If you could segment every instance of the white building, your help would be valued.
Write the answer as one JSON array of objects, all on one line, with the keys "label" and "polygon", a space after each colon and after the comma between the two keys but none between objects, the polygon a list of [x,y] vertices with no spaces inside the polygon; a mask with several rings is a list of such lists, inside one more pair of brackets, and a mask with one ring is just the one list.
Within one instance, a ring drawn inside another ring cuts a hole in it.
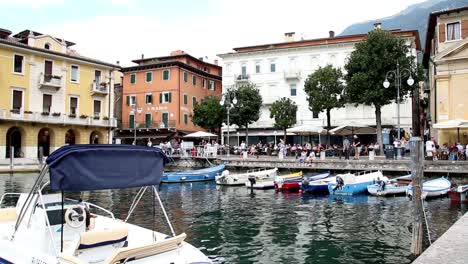
[{"label": "white building", "polygon": [[[223,68],[223,93],[237,83],[249,81],[255,84],[259,89],[263,99],[260,119],[249,127],[249,142],[253,143],[265,137],[275,136],[274,120],[270,118],[269,107],[273,102],[282,97],[288,97],[295,101],[298,106],[297,119],[297,125],[326,126],[326,113],[313,113],[309,110],[307,98],[304,89],[304,84],[309,74],[313,73],[319,66],[323,67],[329,64],[343,69],[347,59],[353,50],[355,44],[365,39],[368,34],[341,36],[335,36],[331,30],[328,38],[313,39],[296,41],[294,32],[285,33],[285,42],[244,47],[234,48],[234,52],[218,55],[222,58]],[[375,126],[375,108],[362,105],[356,107],[352,105],[347,105],[343,108],[331,110],[331,123],[332,127],[340,126],[352,120],[358,123]],[[415,56],[420,47],[419,38],[417,30],[406,31],[394,30],[393,34],[406,40],[411,49],[411,53]],[[397,123],[397,106],[393,103],[382,108],[382,127],[394,127]],[[411,100],[407,100],[400,104],[400,120],[402,128],[411,127],[412,114],[411,107]],[[237,144],[238,136],[242,137],[246,134],[243,129],[235,130],[232,126],[231,131],[231,144]],[[284,133],[278,129],[276,135],[281,137]],[[223,129],[225,136],[227,128]]]}]

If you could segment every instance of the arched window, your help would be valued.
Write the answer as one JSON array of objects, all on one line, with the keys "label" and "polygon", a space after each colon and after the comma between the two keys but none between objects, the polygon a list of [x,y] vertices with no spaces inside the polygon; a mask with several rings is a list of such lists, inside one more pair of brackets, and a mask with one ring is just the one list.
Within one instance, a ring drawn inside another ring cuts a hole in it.
[{"label": "arched window", "polygon": [[48,43],[47,42],[44,46],[44,49],[50,50],[51,45]]}]

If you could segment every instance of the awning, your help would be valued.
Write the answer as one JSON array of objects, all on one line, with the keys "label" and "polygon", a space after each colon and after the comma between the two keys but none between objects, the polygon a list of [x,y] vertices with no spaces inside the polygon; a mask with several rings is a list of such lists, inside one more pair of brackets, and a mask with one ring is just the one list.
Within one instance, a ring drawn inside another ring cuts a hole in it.
[{"label": "awning", "polygon": [[198,131],[198,132],[193,133],[182,136],[185,138],[206,138],[217,137],[217,135],[215,134],[210,133],[202,131]]},{"label": "awning", "polygon": [[468,129],[468,120],[462,119],[453,119],[455,120],[450,120],[442,122],[437,123],[433,125],[433,128],[438,129],[457,129],[457,141],[461,142],[460,141],[460,129]]},{"label": "awning", "polygon": [[50,176],[50,183],[52,191],[80,191],[129,188],[147,186],[158,185],[161,181],[164,167],[168,160],[166,156],[160,149],[142,146],[120,145],[71,145],[62,147],[55,151],[47,158],[46,163],[48,164]]}]

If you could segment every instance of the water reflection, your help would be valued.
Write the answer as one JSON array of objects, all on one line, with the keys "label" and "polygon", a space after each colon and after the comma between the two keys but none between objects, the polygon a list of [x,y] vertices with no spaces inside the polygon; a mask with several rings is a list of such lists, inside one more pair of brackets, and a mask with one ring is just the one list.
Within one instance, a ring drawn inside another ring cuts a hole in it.
[{"label": "water reflection", "polygon": [[[406,197],[383,198],[366,196],[303,195],[291,193],[276,193],[272,190],[266,191],[255,191],[253,196],[246,187],[228,187],[216,186],[214,182],[206,183],[174,184],[160,186],[161,196],[177,233],[186,232],[190,243],[198,247],[218,263],[411,263],[409,253],[411,234],[411,205]],[[432,239],[436,239],[468,209],[465,205],[452,205],[447,198],[429,200],[425,204]],[[132,200],[136,193],[135,189],[84,192],[80,195],[85,199],[109,209],[119,218],[126,218]],[[147,228],[153,228],[153,218],[156,229],[169,234],[169,229],[159,208],[154,209],[152,193],[148,190],[129,221]],[[5,192],[26,191],[33,183],[36,175],[30,174],[0,175],[0,191]],[[80,194],[68,194],[77,198]]]}]

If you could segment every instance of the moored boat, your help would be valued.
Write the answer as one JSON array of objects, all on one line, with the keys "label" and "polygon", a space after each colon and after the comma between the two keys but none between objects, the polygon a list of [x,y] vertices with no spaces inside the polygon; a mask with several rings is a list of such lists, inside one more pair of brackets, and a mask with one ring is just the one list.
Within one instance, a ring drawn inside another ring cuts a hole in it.
[{"label": "moored boat", "polygon": [[[442,177],[436,179],[430,180],[423,183],[422,194],[421,192],[422,199],[443,196],[447,194],[451,187],[451,182],[446,179],[447,178]],[[409,185],[407,189],[407,195],[412,197],[413,193],[413,186]]]},{"label": "moored boat", "polygon": [[285,180],[292,179],[301,178],[302,174],[303,176],[302,170],[301,172],[291,173],[290,174],[273,176],[272,177],[255,180],[255,182],[252,187],[251,182],[248,181],[244,184],[249,188],[253,187],[255,189],[270,189],[274,188],[277,183],[281,183],[285,181]]},{"label": "moored boat", "polygon": [[376,196],[397,195],[405,195],[409,184],[410,184],[411,180],[411,175],[407,175],[400,177],[386,181],[380,180],[372,185],[368,185],[367,187],[367,191],[372,195]]},{"label": "moored boat", "polygon": [[[44,167],[32,187],[30,193],[6,193],[1,197],[0,206],[5,196],[18,197],[15,207],[0,209],[0,263],[41,263],[45,264],[68,263],[94,263],[98,264],[119,263],[172,263],[176,264],[189,263],[211,263],[210,259],[197,249],[184,241],[186,237],[184,233],[176,235],[167,215],[157,189],[155,186],[159,185],[167,158],[159,149],[138,146],[116,145],[74,145],[60,148],[49,156]],[[74,192],[130,188],[140,188],[133,201],[125,220],[117,220],[113,213],[97,205],[88,202],[72,200],[65,197],[65,192]],[[157,198],[171,232],[170,236],[126,222],[147,189]],[[50,184],[51,193],[44,192]],[[44,178],[49,173],[49,182]]]},{"label": "moored boat", "polygon": [[223,171],[221,175],[215,177],[216,183],[216,184],[220,185],[239,186],[245,185],[245,183],[249,181],[249,177],[253,177],[257,180],[273,177],[277,175],[278,168],[274,168],[274,169],[263,170],[246,172],[246,173],[235,174],[231,174],[228,170]]},{"label": "moored boat", "polygon": [[337,180],[335,176],[334,177],[330,177],[310,182],[311,181],[303,181],[300,187],[302,192],[304,193],[319,194],[327,194],[329,193],[328,189],[328,185],[329,183],[333,183]]},{"label": "moored boat", "polygon": [[173,172],[164,172],[161,182],[166,183],[180,183],[189,182],[210,181],[215,180],[215,177],[220,175],[224,169],[226,165],[222,164],[220,165],[214,166],[207,168],[192,170]]},{"label": "moored boat", "polygon": [[303,176],[302,178],[285,181],[282,185],[281,188],[282,191],[291,192],[295,192],[300,190],[304,182],[307,184],[311,182],[314,182],[323,179],[327,178],[331,175],[329,171],[328,172],[324,172],[311,174]]},{"label": "moored boat", "polygon": [[461,185],[463,186],[458,186],[451,189],[448,193],[448,194],[450,198],[453,203],[468,203],[468,185]]},{"label": "moored boat", "polygon": [[328,190],[330,194],[341,195],[352,195],[367,192],[367,186],[373,184],[377,181],[381,180],[388,181],[388,178],[384,176],[380,170],[376,172],[364,172],[352,174],[350,173],[337,175],[334,183],[328,183]]}]

